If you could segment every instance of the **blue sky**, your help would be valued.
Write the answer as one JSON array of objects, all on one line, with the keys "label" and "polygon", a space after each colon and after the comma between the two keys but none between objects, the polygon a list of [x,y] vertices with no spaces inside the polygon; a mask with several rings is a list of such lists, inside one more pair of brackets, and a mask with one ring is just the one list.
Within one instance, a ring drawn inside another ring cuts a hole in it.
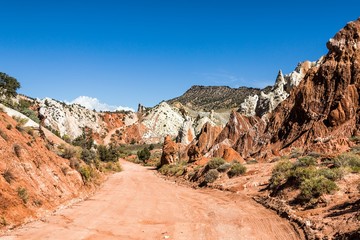
[{"label": "blue sky", "polygon": [[88,96],[113,106],[128,106],[136,109],[138,103],[148,106],[152,106],[160,102],[180,95],[193,85],[216,85],[264,87],[273,83],[279,69],[286,73],[292,71],[300,61],[309,60],[314,61],[327,52],[326,42],[348,22],[357,19],[360,15],[360,1],[297,1],[293,3],[270,1],[245,1],[214,0],[200,1],[192,0],[156,1],[122,0],[54,1],[0,1],[0,71],[16,77],[23,85],[19,92],[34,97],[50,97],[60,100],[71,101],[80,96]]}]

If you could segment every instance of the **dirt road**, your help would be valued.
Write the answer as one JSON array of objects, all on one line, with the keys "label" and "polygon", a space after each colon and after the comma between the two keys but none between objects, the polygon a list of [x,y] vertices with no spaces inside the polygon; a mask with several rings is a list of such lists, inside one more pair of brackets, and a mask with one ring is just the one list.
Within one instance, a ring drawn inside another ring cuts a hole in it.
[{"label": "dirt road", "polygon": [[91,198],[83,202],[76,204],[69,208],[60,210],[42,221],[33,222],[2,237],[0,239],[77,239],[162,239],[247,239],[282,239],[286,240],[299,239],[290,224],[275,214],[242,195],[226,193],[211,189],[197,190],[180,186],[156,176],[154,171],[128,162],[121,162],[125,171],[112,175],[99,191]]}]

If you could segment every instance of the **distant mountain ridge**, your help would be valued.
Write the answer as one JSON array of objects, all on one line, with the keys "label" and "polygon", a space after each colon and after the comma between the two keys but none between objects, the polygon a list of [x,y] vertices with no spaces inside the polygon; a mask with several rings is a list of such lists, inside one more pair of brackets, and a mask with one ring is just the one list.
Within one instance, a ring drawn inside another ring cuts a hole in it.
[{"label": "distant mountain ridge", "polygon": [[189,89],[182,95],[178,97],[166,101],[171,104],[179,102],[183,105],[196,110],[202,110],[209,111],[213,110],[232,109],[239,108],[240,104],[244,102],[245,98],[251,95],[259,95],[261,91],[266,92],[270,90],[270,86],[263,89],[247,87],[232,88],[227,86],[208,86],[194,85]]}]

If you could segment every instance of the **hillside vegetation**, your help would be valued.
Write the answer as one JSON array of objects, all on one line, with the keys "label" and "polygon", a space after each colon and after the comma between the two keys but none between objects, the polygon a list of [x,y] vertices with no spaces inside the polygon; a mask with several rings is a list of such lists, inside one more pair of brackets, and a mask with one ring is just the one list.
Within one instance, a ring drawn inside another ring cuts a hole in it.
[{"label": "hillside vegetation", "polygon": [[195,110],[202,110],[207,111],[239,108],[241,103],[243,103],[246,98],[251,95],[260,94],[261,90],[266,92],[270,88],[263,89],[243,87],[237,88],[231,88],[227,86],[193,86],[182,95],[182,96],[166,101],[171,104],[178,102],[186,106]]}]

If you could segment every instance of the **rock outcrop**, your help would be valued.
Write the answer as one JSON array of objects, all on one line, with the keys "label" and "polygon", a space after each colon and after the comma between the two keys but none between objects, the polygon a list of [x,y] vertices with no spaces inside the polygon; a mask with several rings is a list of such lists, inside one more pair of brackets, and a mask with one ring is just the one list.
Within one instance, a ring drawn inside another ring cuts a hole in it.
[{"label": "rock outcrop", "polygon": [[214,144],[222,129],[222,127],[214,125],[209,122],[207,122],[202,128],[201,132],[200,133],[196,139],[194,139],[187,149],[187,155],[189,158],[189,162],[200,160],[202,156],[209,152],[209,151]]},{"label": "rock outcrop", "polygon": [[[211,157],[224,157],[225,152],[224,152],[227,148],[231,148],[240,154],[241,158],[238,157],[239,161],[243,161],[243,158],[248,158],[258,151],[265,144],[267,137],[264,133],[266,126],[266,122],[258,117],[247,117],[237,112],[233,111],[227,124],[218,135],[211,146],[208,145],[208,151],[206,156]],[[200,134],[199,139],[203,137]]]},{"label": "rock outcrop", "polygon": [[179,109],[174,108],[165,102],[162,102],[149,111],[147,113],[143,118],[142,124],[146,126],[148,130],[143,137],[144,139],[159,138],[163,138],[168,135],[177,136],[180,128],[182,127],[184,120],[183,115],[177,110]]},{"label": "rock outcrop", "polygon": [[[350,136],[359,134],[360,124],[360,32],[360,19],[349,23],[332,38],[327,44],[329,51],[319,66],[310,69],[304,79],[300,84],[292,93],[288,99],[282,103],[270,118],[269,125],[267,130],[272,134],[271,143],[281,149],[292,146],[316,148],[329,151],[336,151],[339,145],[346,145]],[[331,141],[319,141],[322,139],[328,139]]]},{"label": "rock outcrop", "polygon": [[83,133],[83,128],[87,127],[91,129],[96,133],[101,133],[101,126],[100,122],[101,120],[99,116],[96,112],[87,109],[79,105],[75,104],[68,105],[64,103],[54,100],[50,98],[46,98],[41,100],[38,100],[37,104],[39,105],[39,114],[44,120],[44,124],[52,129],[56,131],[62,136],[66,135],[73,139],[79,136]]},{"label": "rock outcrop", "polygon": [[168,135],[173,137],[177,137],[178,141],[186,145],[192,141],[201,130],[202,126],[208,121],[215,125],[225,125],[228,116],[226,112],[219,113],[209,112],[197,112],[179,105],[172,106],[165,102],[163,102],[153,108],[146,108],[139,105],[139,113],[129,112],[98,112],[87,109],[77,104],[73,104],[69,105],[46,97],[45,99],[36,101],[36,108],[42,121],[43,125],[55,132],[61,137],[65,136],[71,140],[81,135],[85,127],[91,130],[96,143],[101,144],[117,143],[118,144],[128,144],[132,142],[141,143],[157,143],[163,141],[164,137]]},{"label": "rock outcrop", "polygon": [[185,106],[178,102],[171,105],[165,102],[163,102],[151,109],[147,109],[146,113],[141,115],[139,122],[144,125],[147,129],[142,137],[143,141],[148,143],[161,142],[164,137],[168,135],[177,139],[177,142],[187,145],[192,142],[195,137],[200,133],[203,126],[208,122],[214,125],[221,126],[225,125],[229,115],[228,111],[219,112],[209,111],[211,112],[196,111]]},{"label": "rock outcrop", "polygon": [[187,151],[187,155],[189,158],[188,162],[194,162],[200,160],[202,156],[200,152],[200,151],[199,147],[195,145],[191,145],[188,149]]},{"label": "rock outcrop", "polygon": [[[69,160],[61,158],[56,154],[48,149],[45,142],[41,137],[38,131],[39,128],[32,125],[28,125],[19,127],[18,123],[13,119],[4,113],[0,113],[0,149],[1,153],[0,170],[1,174],[0,178],[1,198],[0,198],[2,226],[8,225],[10,228],[21,223],[26,219],[31,219],[36,217],[38,213],[52,210],[59,205],[79,196],[83,193],[84,184],[79,172],[71,168]],[[8,113],[13,115],[15,111]]]},{"label": "rock outcrop", "polygon": [[[295,72],[286,77],[280,72],[272,94],[266,94],[269,103],[266,111],[271,110],[261,118],[262,110],[254,116],[245,116],[237,112],[232,113],[228,122],[211,147],[207,146],[209,157],[223,155],[218,150],[225,146],[233,148],[245,159],[255,157],[259,159],[267,159],[271,156],[277,156],[282,151],[288,151],[292,148],[300,148],[305,151],[338,152],[346,150],[350,145],[348,138],[355,135],[359,137],[360,121],[360,19],[348,24],[328,42],[327,46],[329,50],[328,54],[315,63],[302,63]],[[292,79],[291,84],[285,79]],[[260,96],[258,102],[264,99]],[[203,137],[201,133],[198,139]]]},{"label": "rock outcrop", "polygon": [[84,128],[91,129],[93,136],[97,144],[108,144],[113,141],[115,141],[120,144],[130,143],[133,139],[138,142],[142,142],[142,137],[145,132],[144,127],[140,122],[136,114],[132,112],[98,112],[91,110],[89,110],[77,104],[73,104],[69,105],[65,103],[54,100],[50,98],[41,99],[36,101],[37,109],[43,125],[55,132],[62,137],[66,136],[72,140],[79,136],[83,133]]},{"label": "rock outcrop", "polygon": [[179,131],[178,136],[178,138],[179,142],[186,145],[192,142],[196,135],[194,127],[194,121],[191,117],[187,116],[185,116],[185,121],[184,121],[182,126]]},{"label": "rock outcrop", "polygon": [[318,61],[314,62],[306,61],[298,64],[294,71],[287,75],[283,75],[282,71],[280,70],[276,79],[274,86],[266,92],[262,90],[260,94],[252,95],[248,96],[240,106],[239,112],[247,116],[257,116],[261,117],[265,115],[274,111],[276,107],[290,95],[291,90],[298,86],[305,76],[308,71],[312,68],[320,65],[323,59],[321,57]]},{"label": "rock outcrop", "polygon": [[168,164],[175,164],[179,159],[179,146],[173,141],[172,140],[170,136],[166,136],[164,140],[164,144],[163,146],[161,160],[160,165],[162,166]]}]

